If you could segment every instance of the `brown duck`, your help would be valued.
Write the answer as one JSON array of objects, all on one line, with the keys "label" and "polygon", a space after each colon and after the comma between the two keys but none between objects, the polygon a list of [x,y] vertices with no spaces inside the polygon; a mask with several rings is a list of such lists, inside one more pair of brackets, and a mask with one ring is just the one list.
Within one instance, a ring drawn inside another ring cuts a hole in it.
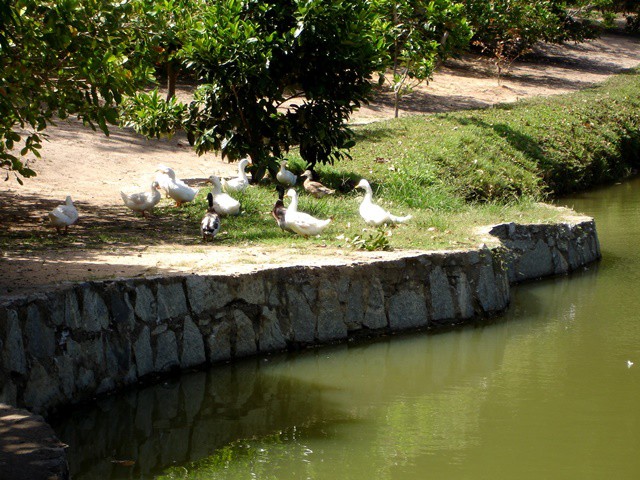
[{"label": "brown duck", "polygon": [[335,190],[331,189],[312,179],[312,173],[309,169],[299,176],[305,178],[303,186],[307,193],[311,195],[316,198],[321,198],[327,195],[335,194]]}]

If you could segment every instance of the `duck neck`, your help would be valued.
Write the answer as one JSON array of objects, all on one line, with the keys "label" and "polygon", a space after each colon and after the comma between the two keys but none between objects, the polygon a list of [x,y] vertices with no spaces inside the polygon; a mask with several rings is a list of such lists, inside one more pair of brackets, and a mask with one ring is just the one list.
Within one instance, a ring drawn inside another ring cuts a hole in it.
[{"label": "duck neck", "polygon": [[240,164],[238,170],[239,175],[243,180],[248,181],[248,178],[245,170],[247,165],[246,163],[242,163],[244,164]]},{"label": "duck neck", "polygon": [[371,185],[365,185],[364,189],[365,191],[365,195],[362,203],[372,203],[372,190],[370,186]]},{"label": "duck neck", "polygon": [[288,211],[295,212],[297,211],[298,201],[298,199],[297,194],[293,194],[291,197],[291,202],[288,208]]},{"label": "duck neck", "polygon": [[217,179],[213,180],[212,181],[212,193],[215,195],[217,195],[221,193],[222,191],[222,189],[220,181]]}]

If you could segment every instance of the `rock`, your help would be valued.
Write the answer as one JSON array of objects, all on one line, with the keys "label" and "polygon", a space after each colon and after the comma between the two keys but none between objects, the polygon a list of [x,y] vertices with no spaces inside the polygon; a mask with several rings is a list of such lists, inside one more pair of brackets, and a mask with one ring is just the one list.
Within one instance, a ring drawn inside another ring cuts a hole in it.
[{"label": "rock", "polygon": [[447,276],[444,272],[441,267],[434,267],[429,276],[429,284],[431,299],[431,305],[432,319],[435,320],[453,319],[455,315],[455,311],[453,301],[451,294],[451,288]]},{"label": "rock", "polygon": [[154,295],[150,288],[145,284],[140,284],[135,287],[135,300],[134,311],[136,316],[142,321],[148,323],[156,321],[158,317],[157,312],[157,303]]},{"label": "rock", "polygon": [[315,315],[312,310],[306,296],[293,285],[287,284],[287,306],[288,316],[291,328],[292,336],[292,340],[298,343],[307,344],[314,343],[316,326]]},{"label": "rock", "polygon": [[516,281],[538,278],[554,274],[555,272],[550,248],[542,238],[536,242],[534,247],[529,249],[522,254],[515,266]]},{"label": "rock", "polygon": [[267,306],[263,307],[259,323],[258,342],[258,350],[261,352],[271,352],[281,350],[286,348],[286,340],[281,330],[280,324],[275,311],[271,310]]},{"label": "rock", "polygon": [[206,344],[208,361],[212,363],[220,361],[229,360],[231,357],[231,344],[230,327],[227,321],[223,321],[214,325],[211,333],[207,338]]},{"label": "rock", "polygon": [[165,321],[172,318],[178,319],[185,316],[188,312],[183,286],[181,281],[174,280],[169,283],[158,283],[157,294],[158,322]]},{"label": "rock", "polygon": [[40,360],[50,359],[54,355],[56,346],[55,333],[43,320],[40,315],[40,311],[35,304],[31,304],[27,309],[27,316],[25,324],[25,335],[27,342],[27,353]]},{"label": "rock", "polygon": [[59,403],[64,398],[59,387],[57,379],[57,375],[52,375],[39,363],[34,363],[31,367],[29,377],[24,392],[24,403],[30,406],[37,413],[46,411],[50,407]]},{"label": "rock", "polygon": [[24,345],[18,316],[15,310],[10,310],[7,312],[6,327],[7,332],[2,353],[2,357],[4,368],[7,372],[14,372],[25,376],[27,372],[27,365]]},{"label": "rock", "polygon": [[206,360],[204,341],[201,332],[191,318],[192,317],[187,316],[184,321],[183,331],[181,359],[180,364],[182,368],[188,368],[203,364]]},{"label": "rock", "polygon": [[367,304],[365,310],[363,325],[368,328],[373,330],[387,327],[389,322],[385,310],[385,294],[380,279],[374,276],[370,281],[368,292]]},{"label": "rock", "polygon": [[346,338],[348,334],[347,327],[344,320],[344,315],[338,299],[338,295],[335,289],[328,285],[324,285],[318,290],[317,309],[317,341],[322,342],[333,341]]},{"label": "rock", "polygon": [[108,327],[109,323],[109,312],[105,303],[98,293],[89,286],[85,285],[80,290],[80,294],[82,306],[82,318],[84,329],[89,332],[98,332]]},{"label": "rock", "polygon": [[114,283],[106,288],[106,297],[110,306],[111,316],[116,326],[123,331],[131,331],[135,326],[135,319],[134,308],[130,301],[129,294],[127,291],[127,284],[119,285],[118,283]]},{"label": "rock", "polygon": [[243,357],[251,355],[257,352],[256,336],[251,319],[246,316],[241,310],[234,310],[234,322],[235,320],[237,334],[235,348],[235,357]]},{"label": "rock", "polygon": [[66,446],[56,437],[55,433],[42,417],[24,410],[0,404],[0,478],[8,480],[69,480],[69,471],[65,451]]},{"label": "rock", "polygon": [[400,291],[390,298],[389,303],[389,325],[392,330],[402,330],[412,328],[428,326],[429,318],[424,295],[416,291],[407,288]]},{"label": "rock", "polygon": [[228,285],[225,283],[224,278],[216,277],[188,276],[186,280],[187,293],[190,307],[195,315],[200,315],[205,312],[214,311],[223,307],[230,302],[233,298],[230,293]]},{"label": "rock", "polygon": [[155,372],[167,372],[179,366],[178,349],[176,337],[173,331],[169,330],[157,336],[156,340],[155,359],[154,364]]}]

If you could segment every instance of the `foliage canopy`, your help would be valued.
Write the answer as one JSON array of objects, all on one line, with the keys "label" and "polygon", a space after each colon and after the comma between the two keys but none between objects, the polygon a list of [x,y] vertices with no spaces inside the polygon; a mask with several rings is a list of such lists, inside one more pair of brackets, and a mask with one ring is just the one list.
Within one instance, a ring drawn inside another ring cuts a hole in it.
[{"label": "foliage canopy", "polygon": [[[249,155],[255,166],[254,178],[260,179],[267,169],[274,171],[277,167],[275,160],[282,157],[292,145],[298,145],[303,158],[311,165],[333,161],[342,158],[353,144],[352,133],[346,122],[353,110],[368,100],[371,89],[370,77],[382,67],[384,55],[384,39],[375,37],[377,18],[366,2],[360,0],[334,1],[310,0],[291,0],[274,2],[230,0],[208,4],[202,11],[179,55],[186,68],[194,73],[199,83],[194,100],[182,113],[183,127],[194,143],[199,154],[214,150],[233,161]],[[143,118],[153,114],[153,108],[145,108],[146,99],[140,95],[129,109],[131,123],[148,136],[154,129]]]},{"label": "foliage canopy", "polygon": [[[213,2],[202,0],[9,0],[0,4],[0,169],[27,177],[36,174],[24,160],[26,154],[38,156],[46,127],[57,119],[77,115],[83,122],[108,134],[108,124],[118,123],[122,105],[126,121],[147,136],[160,136],[184,128],[199,154],[214,150],[232,161],[249,155],[254,163],[254,180],[258,180],[296,145],[303,160],[310,166],[346,158],[354,142],[354,135],[346,122],[354,110],[369,100],[377,73],[391,72],[390,82],[397,99],[414,84],[430,78],[438,63],[466,48],[473,33],[472,43],[493,55],[500,70],[536,43],[583,39],[593,33],[584,25],[572,20],[566,4],[581,5],[586,1],[457,0],[229,0]],[[172,97],[177,70],[187,71],[199,82],[192,103],[185,104]],[[161,99],[157,92],[141,93],[154,80],[153,69],[166,68],[169,84],[168,100]],[[595,0],[599,9],[638,8],[627,0]]]},{"label": "foliage canopy", "polygon": [[151,78],[151,70],[139,61],[146,52],[135,49],[140,32],[130,20],[133,14],[133,6],[128,2],[104,0],[10,0],[0,5],[0,167],[8,173],[12,171],[27,178],[36,174],[23,160],[24,155],[30,153],[38,157],[46,126],[58,118],[63,119],[75,113],[85,124],[108,133],[107,123],[115,124],[118,119],[117,105],[122,101],[124,95],[132,94],[145,82]]}]

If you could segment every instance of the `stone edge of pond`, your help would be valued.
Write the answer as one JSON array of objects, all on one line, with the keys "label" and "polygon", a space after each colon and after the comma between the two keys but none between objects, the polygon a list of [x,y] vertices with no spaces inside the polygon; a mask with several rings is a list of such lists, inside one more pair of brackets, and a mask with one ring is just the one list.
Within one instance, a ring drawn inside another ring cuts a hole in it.
[{"label": "stone edge of pond", "polygon": [[468,251],[414,252],[388,260],[359,261],[342,265],[272,267],[249,273],[226,275],[184,275],[85,282],[0,301],[0,401],[44,414],[174,372],[245,357],[344,341],[360,336],[373,336],[408,330],[448,328],[501,314],[510,304],[510,285],[533,279],[569,273],[601,258],[595,221],[588,217],[572,217],[569,221],[552,224],[527,224],[506,223],[487,228],[488,245]]},{"label": "stone edge of pond", "polygon": [[19,409],[8,405],[0,404],[0,478],[15,480],[64,480],[69,478],[69,469],[65,453],[66,445],[59,441],[51,427],[45,421],[42,417],[23,409]]}]

